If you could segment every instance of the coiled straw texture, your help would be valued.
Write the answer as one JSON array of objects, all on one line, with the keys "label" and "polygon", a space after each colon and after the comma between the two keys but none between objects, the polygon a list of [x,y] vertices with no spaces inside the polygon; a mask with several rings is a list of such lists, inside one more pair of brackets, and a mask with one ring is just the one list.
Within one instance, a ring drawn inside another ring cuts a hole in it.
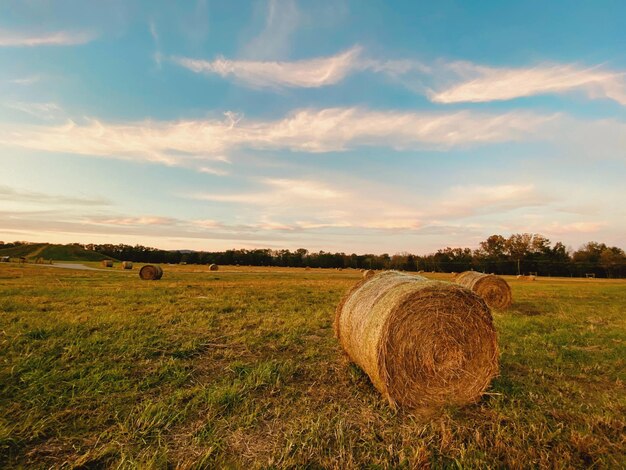
[{"label": "coiled straw texture", "polygon": [[491,274],[485,274],[473,271],[466,271],[456,276],[455,282],[471,290],[484,299],[488,306],[498,309],[507,309],[512,303],[512,295],[510,287],[504,279],[498,276]]},{"label": "coiled straw texture", "polygon": [[366,372],[374,385],[392,406],[400,406],[412,409],[428,409],[446,404],[465,404],[477,401],[498,371],[498,345],[490,311],[482,299],[470,291],[455,284],[428,280],[422,277],[387,271],[362,280],[350,291],[337,307],[334,327],[339,341],[350,358]]}]

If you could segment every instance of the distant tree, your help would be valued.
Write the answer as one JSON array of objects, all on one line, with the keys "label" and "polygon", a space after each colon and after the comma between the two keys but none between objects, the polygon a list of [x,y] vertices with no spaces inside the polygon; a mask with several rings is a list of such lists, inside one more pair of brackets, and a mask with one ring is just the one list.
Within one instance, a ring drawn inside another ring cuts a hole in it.
[{"label": "distant tree", "polygon": [[617,247],[606,247],[600,254],[600,258],[599,262],[603,269],[605,270],[607,277],[614,277],[617,270],[623,267],[626,263],[626,258],[625,254],[623,250]]},{"label": "distant tree", "polygon": [[574,262],[587,263],[598,263],[600,260],[600,255],[607,247],[604,243],[600,243],[593,241],[591,241],[582,246],[580,249],[573,253],[572,257]]},{"label": "distant tree", "polygon": [[498,259],[503,257],[507,248],[507,240],[503,236],[499,235],[492,235],[484,241],[479,244],[481,253],[490,258]]}]

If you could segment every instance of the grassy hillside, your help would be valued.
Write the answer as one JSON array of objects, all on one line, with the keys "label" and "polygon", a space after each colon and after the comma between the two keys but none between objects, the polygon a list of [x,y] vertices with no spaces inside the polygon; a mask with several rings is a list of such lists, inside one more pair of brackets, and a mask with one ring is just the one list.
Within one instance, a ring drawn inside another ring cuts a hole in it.
[{"label": "grassy hillside", "polygon": [[99,253],[86,250],[79,246],[73,245],[65,245],[41,243],[37,244],[29,244],[10,248],[0,249],[0,256],[21,257],[25,257],[30,260],[34,260],[40,257],[60,261],[98,261],[109,258]]},{"label": "grassy hillside", "polygon": [[624,468],[626,464],[626,281],[541,279],[533,283],[510,279],[515,302],[510,310],[493,312],[501,349],[501,372],[481,402],[462,408],[448,408],[427,417],[391,410],[360,369],[349,362],[334,338],[331,325],[335,307],[343,293],[361,277],[354,271],[234,268],[223,267],[215,273],[199,266],[166,266],[162,281],[142,282],[136,274],[120,270],[86,272],[33,266],[0,265],[0,467],[165,468],[409,468],[429,466],[436,468]]}]

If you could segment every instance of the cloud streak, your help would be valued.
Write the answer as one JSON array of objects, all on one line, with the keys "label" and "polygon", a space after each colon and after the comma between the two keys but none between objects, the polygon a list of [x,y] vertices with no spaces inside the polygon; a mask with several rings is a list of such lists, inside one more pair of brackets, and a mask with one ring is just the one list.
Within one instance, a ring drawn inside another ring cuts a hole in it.
[{"label": "cloud streak", "polygon": [[374,73],[381,73],[396,79],[412,72],[424,74],[432,74],[432,69],[417,61],[403,59],[397,60],[380,60],[364,57],[362,48],[357,45],[331,56],[320,57],[291,61],[236,60],[219,57],[211,61],[206,60],[175,56],[170,58],[171,62],[197,73],[208,75],[217,75],[253,88],[317,88],[338,84],[352,74],[367,71]]},{"label": "cloud streak", "polygon": [[328,108],[319,110],[305,109],[294,112],[283,119],[270,121],[235,119],[230,115],[224,120],[162,122],[146,121],[121,124],[91,120],[79,125],[71,121],[62,126],[0,127],[0,145],[19,147],[42,151],[138,160],[202,168],[207,160],[223,164],[226,153],[240,149],[263,150],[285,150],[308,153],[343,151],[364,147],[384,147],[398,150],[413,149],[445,149],[502,142],[519,141],[536,136],[542,128],[557,117],[523,112],[512,112],[501,114],[477,113],[468,111],[449,113],[378,111],[355,108]]},{"label": "cloud streak", "polygon": [[354,46],[349,49],[331,56],[289,61],[234,60],[219,57],[212,61],[182,57],[171,57],[172,62],[197,73],[220,76],[254,88],[316,88],[338,84],[351,74],[365,71],[384,74],[397,80],[417,92],[426,94],[432,102],[444,104],[474,102],[502,101],[538,95],[581,92],[593,99],[609,99],[626,106],[626,73],[607,70],[599,66],[585,68],[575,64],[544,64],[533,67],[490,67],[467,62],[436,62],[429,66],[413,59],[385,60],[365,57],[361,46]]},{"label": "cloud streak", "polygon": [[0,47],[26,47],[49,46],[68,46],[85,44],[95,39],[95,34],[84,31],[61,31],[42,33],[28,33],[4,30],[0,29]]},{"label": "cloud streak", "polygon": [[193,193],[182,196],[190,199],[238,205],[242,210],[249,210],[255,214],[262,214],[254,226],[266,230],[289,231],[297,232],[306,231],[317,232],[330,229],[401,231],[415,232],[431,226],[449,225],[451,221],[458,221],[469,218],[510,211],[521,208],[545,205],[550,201],[537,191],[533,184],[509,184],[486,186],[468,186],[450,188],[440,197],[429,195],[429,203],[426,207],[418,202],[425,200],[425,195],[402,194],[392,188],[384,187],[374,191],[361,189],[359,184],[347,188],[344,182],[339,189],[329,183],[307,179],[264,179],[259,181],[260,187],[253,191],[222,193]]},{"label": "cloud streak", "polygon": [[568,64],[549,64],[527,68],[498,68],[481,66],[465,62],[449,63],[443,67],[443,74],[456,76],[452,79],[453,85],[441,88],[435,87],[439,91],[430,91],[430,100],[439,103],[483,102],[509,100],[537,95],[558,94],[579,91],[586,93],[590,98],[603,98],[612,100],[622,105],[626,105],[626,73],[608,71],[597,67],[583,68]]},{"label": "cloud streak", "polygon": [[34,103],[32,102],[11,102],[4,105],[7,107],[30,115],[40,119],[50,120],[58,117],[64,113],[63,109],[55,103],[51,102]]},{"label": "cloud streak", "polygon": [[0,185],[0,200],[4,200],[14,202],[39,203],[47,205],[52,204],[77,205],[86,206],[102,206],[109,205],[111,201],[101,198],[93,198],[69,196],[65,196],[43,193],[18,189],[4,185]]},{"label": "cloud streak", "polygon": [[333,56],[288,62],[262,61],[230,60],[220,57],[212,61],[199,60],[181,57],[175,57],[170,59],[175,63],[196,73],[213,74],[226,78],[231,78],[256,88],[267,87],[316,88],[335,84],[343,80],[348,75],[361,67],[359,60],[360,48],[355,47]]},{"label": "cloud streak", "polygon": [[244,55],[248,57],[263,58],[275,58],[287,54],[292,44],[291,37],[297,30],[299,26],[301,18],[301,14],[296,4],[295,0],[269,0],[267,3],[267,9],[265,15],[265,24],[263,30],[246,45],[243,50]]},{"label": "cloud streak", "polygon": [[438,212],[446,217],[459,216],[464,217],[471,215],[516,209],[521,207],[542,206],[549,202],[550,198],[538,192],[533,184],[503,184],[499,185],[472,185],[452,187],[447,192],[449,197],[442,201]]}]

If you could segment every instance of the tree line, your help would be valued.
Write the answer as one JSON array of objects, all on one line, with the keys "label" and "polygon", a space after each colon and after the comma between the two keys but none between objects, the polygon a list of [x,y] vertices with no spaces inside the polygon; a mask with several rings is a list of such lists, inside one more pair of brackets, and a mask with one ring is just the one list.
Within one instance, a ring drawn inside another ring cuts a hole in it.
[{"label": "tree line", "polygon": [[492,235],[478,245],[477,249],[445,247],[434,253],[422,256],[406,252],[394,254],[358,254],[334,253],[322,251],[312,252],[302,248],[296,250],[248,249],[236,249],[217,252],[191,251],[166,251],[142,246],[114,245],[92,245],[92,249],[108,256],[138,262],[208,264],[293,267],[373,269],[394,269],[410,271],[462,272],[468,270],[510,275],[535,273],[540,276],[568,276],[583,277],[587,275],[598,277],[626,277],[626,255],[623,249],[596,242],[588,242],[574,252],[560,242],[553,243],[541,234],[514,234],[507,238],[500,235]]},{"label": "tree line", "polygon": [[[514,234],[507,238],[500,235],[492,235],[478,245],[478,249],[445,247],[427,255],[417,255],[406,252],[394,254],[358,254],[334,253],[322,251],[312,252],[302,248],[293,251],[285,249],[278,250],[266,249],[236,249],[212,252],[208,251],[164,250],[139,245],[111,244],[74,244],[115,259],[147,263],[173,263],[266,266],[327,268],[384,269],[412,271],[457,272],[472,270],[497,274],[536,274],[540,276],[565,276],[584,277],[588,275],[613,278],[626,277],[626,255],[623,249],[596,242],[588,242],[574,252],[560,242],[553,243],[541,234]],[[5,244],[0,243],[0,248],[7,248],[24,242]]]}]

